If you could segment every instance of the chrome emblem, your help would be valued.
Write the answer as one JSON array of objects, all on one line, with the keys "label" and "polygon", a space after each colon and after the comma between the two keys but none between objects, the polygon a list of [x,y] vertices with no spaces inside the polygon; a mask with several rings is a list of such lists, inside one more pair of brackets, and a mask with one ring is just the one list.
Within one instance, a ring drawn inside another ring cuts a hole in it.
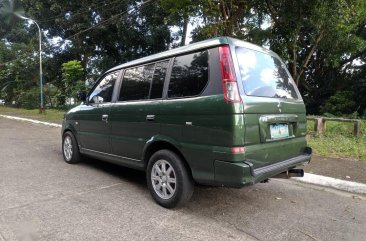
[{"label": "chrome emblem", "polygon": [[282,108],[282,103],[279,101],[277,106],[279,110],[279,112],[282,112],[281,106]]}]

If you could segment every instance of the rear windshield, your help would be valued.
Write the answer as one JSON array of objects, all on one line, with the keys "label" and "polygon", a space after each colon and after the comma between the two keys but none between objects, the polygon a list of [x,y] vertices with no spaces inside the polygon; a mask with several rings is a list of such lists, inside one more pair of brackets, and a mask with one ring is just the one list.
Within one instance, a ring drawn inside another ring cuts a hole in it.
[{"label": "rear windshield", "polygon": [[279,59],[271,55],[237,46],[236,51],[242,81],[243,81],[244,90],[247,95],[256,96],[276,98],[281,98],[296,99],[298,98],[294,83]]}]

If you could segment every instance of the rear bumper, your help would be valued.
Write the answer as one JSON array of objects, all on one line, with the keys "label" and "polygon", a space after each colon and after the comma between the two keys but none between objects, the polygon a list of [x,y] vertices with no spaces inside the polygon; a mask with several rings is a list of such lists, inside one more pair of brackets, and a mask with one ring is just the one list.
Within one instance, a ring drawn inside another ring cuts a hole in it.
[{"label": "rear bumper", "polygon": [[286,171],[309,163],[311,159],[312,151],[311,147],[306,147],[305,152],[301,155],[279,162],[259,168],[254,169],[253,165],[250,161],[238,162],[228,162],[217,160],[215,162],[215,182],[217,185],[221,185],[233,187],[241,187],[257,183],[274,176],[278,174]]}]

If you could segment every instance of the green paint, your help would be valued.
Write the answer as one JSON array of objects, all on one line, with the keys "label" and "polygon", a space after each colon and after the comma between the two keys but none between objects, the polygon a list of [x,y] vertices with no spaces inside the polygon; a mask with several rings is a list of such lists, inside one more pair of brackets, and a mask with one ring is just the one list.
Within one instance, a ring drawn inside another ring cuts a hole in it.
[{"label": "green paint", "polygon": [[[239,91],[242,99],[241,103],[229,103],[224,99],[222,89],[218,50],[218,45],[229,44],[234,63],[236,78],[240,79],[239,67],[236,63],[235,50],[237,46],[247,48],[279,58],[276,54],[260,47],[238,40],[223,37],[197,43],[154,55],[118,66],[109,71],[121,71],[115,86],[111,103],[103,104],[84,104],[75,108],[68,113],[62,129],[73,128],[78,138],[82,153],[115,163],[143,170],[153,150],[164,149],[168,148],[176,152],[184,158],[188,165],[196,182],[213,185],[223,185],[239,187],[255,183],[309,161],[311,155],[305,153],[306,143],[305,137],[306,129],[305,107],[301,97],[297,99],[288,99],[248,96],[244,94],[242,82],[238,81]],[[171,99],[167,98],[169,76],[171,69],[170,63],[162,98],[154,100],[118,101],[119,90],[123,87],[123,70],[129,67],[155,62],[162,59],[171,59],[175,56],[202,50],[207,48],[209,52],[209,81],[202,93],[198,96]],[[275,137],[271,136],[270,126],[278,124],[287,125],[288,129],[288,135]],[[275,164],[301,156],[297,163],[277,168]],[[272,167],[269,171],[259,176],[253,176],[255,168]],[[245,153],[232,153],[233,147],[245,147]],[[102,121],[102,115],[108,115],[108,122]],[[74,126],[77,121],[79,126]]]}]

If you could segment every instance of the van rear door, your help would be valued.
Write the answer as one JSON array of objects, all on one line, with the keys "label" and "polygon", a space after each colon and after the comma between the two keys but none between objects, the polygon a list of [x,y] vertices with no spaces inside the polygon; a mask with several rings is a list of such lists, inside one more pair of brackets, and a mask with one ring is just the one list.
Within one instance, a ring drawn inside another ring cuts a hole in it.
[{"label": "van rear door", "polygon": [[306,145],[306,114],[305,107],[300,94],[290,75],[285,66],[277,56],[268,51],[262,51],[244,47],[235,47],[236,65],[238,72],[238,82],[244,107],[246,160],[252,163],[255,169],[293,158],[304,153]]}]

